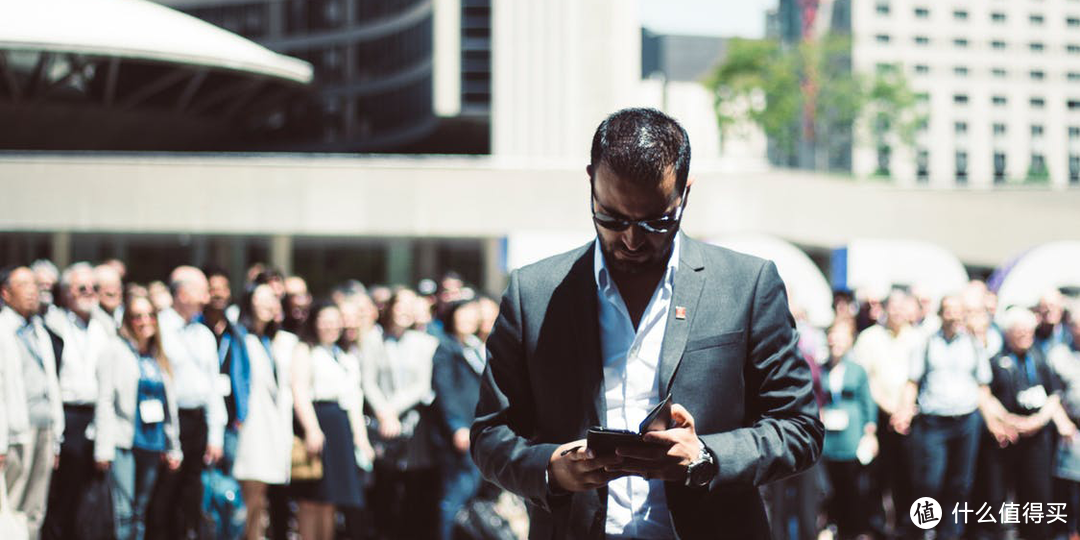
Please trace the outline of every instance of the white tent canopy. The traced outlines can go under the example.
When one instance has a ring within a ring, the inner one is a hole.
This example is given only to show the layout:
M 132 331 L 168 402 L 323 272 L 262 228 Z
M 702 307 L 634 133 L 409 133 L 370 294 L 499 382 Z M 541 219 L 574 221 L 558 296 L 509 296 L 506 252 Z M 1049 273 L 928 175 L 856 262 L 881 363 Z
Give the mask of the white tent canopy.
M 840 250 L 840 257 L 834 256 L 834 265 L 846 261 L 846 274 L 839 277 L 844 283 L 836 283 L 854 291 L 867 290 L 882 292 L 893 286 L 917 286 L 937 304 L 944 295 L 961 291 L 970 279 L 963 265 L 955 255 L 942 247 L 927 242 L 904 240 L 870 239 L 857 239 L 846 246 L 846 257 L 842 255 L 845 250 Z
M 832 290 L 827 280 L 812 260 L 799 248 L 781 239 L 766 235 L 752 234 L 733 234 L 709 241 L 710 243 L 773 261 L 787 288 L 790 303 L 806 311 L 809 322 L 818 327 L 827 327 L 833 320 L 832 304 Z
M 1010 268 L 1002 270 L 1005 274 L 998 290 L 999 313 L 1009 306 L 1033 307 L 1045 292 L 1053 289 L 1080 288 L 1080 241 L 1059 241 L 1041 245 L 1023 254 L 1014 260 Z
M 138 59 L 240 71 L 307 84 L 312 80 L 312 67 L 306 62 L 276 53 L 245 38 L 170 8 L 145 0 L 11 0 L 0 2 L 0 49 L 40 51 Z

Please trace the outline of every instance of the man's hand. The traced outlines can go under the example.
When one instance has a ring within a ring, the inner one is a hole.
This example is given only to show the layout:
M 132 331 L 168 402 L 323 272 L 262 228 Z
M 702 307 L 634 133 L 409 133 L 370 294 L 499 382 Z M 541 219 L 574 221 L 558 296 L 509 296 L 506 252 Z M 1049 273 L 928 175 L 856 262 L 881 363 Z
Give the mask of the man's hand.
M 1000 447 L 1003 448 L 1018 441 L 1019 435 L 1015 427 L 1005 420 L 990 416 L 985 418 L 987 428 L 991 433 Z
M 95 461 L 95 466 L 96 470 L 100 472 L 104 472 L 108 471 L 111 465 L 111 461 Z
M 594 453 L 586 448 L 587 441 L 583 439 L 559 446 L 553 453 L 550 459 L 548 468 L 550 485 L 554 488 L 572 492 L 588 491 L 604 486 L 612 479 L 623 475 L 610 472 L 605 469 L 620 462 L 621 458 L 616 456 L 596 457 Z
M 317 429 L 307 431 L 304 438 L 304 445 L 308 455 L 311 456 L 315 456 L 320 455 L 325 441 L 324 434 Z
M 702 447 L 694 426 L 694 420 L 688 411 L 680 405 L 674 403 L 671 408 L 672 427 L 666 430 L 647 432 L 643 437 L 644 442 L 659 443 L 656 448 L 642 448 L 624 447 L 616 449 L 616 455 L 623 458 L 623 462 L 610 468 L 615 473 L 637 475 L 649 479 L 656 479 L 681 482 L 686 479 L 688 465 L 699 457 Z
M 890 417 L 890 425 L 894 431 L 901 435 L 908 435 L 910 432 L 911 424 L 915 414 L 915 412 L 912 408 L 903 407 Z
M 54 455 L 54 459 L 53 468 L 54 470 L 58 470 L 60 466 L 61 453 L 57 453 Z
M 223 454 L 221 447 L 208 445 L 205 452 L 204 457 L 204 463 L 208 465 L 212 465 L 218 462 L 221 458 Z
M 453 444 L 455 449 L 460 453 L 464 454 L 468 452 L 470 443 L 469 435 L 470 431 L 469 428 L 460 428 L 453 433 Z
M 379 435 L 385 439 L 393 439 L 401 435 L 402 428 L 401 424 L 397 416 L 390 414 L 377 414 L 378 426 Z
M 1036 434 L 1046 425 L 1049 419 L 1040 414 L 1033 414 L 1028 416 L 1010 415 L 1010 420 L 1016 431 L 1020 437 L 1028 437 Z
M 174 472 L 180 468 L 181 464 L 181 460 L 173 456 L 168 455 L 164 455 L 163 458 L 167 466 L 168 470 Z

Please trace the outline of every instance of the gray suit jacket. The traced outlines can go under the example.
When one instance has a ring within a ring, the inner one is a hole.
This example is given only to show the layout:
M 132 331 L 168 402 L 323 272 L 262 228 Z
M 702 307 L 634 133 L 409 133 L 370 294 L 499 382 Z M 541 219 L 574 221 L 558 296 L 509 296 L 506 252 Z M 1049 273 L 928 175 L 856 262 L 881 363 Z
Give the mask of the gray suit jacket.
M 675 309 L 670 310 L 660 361 L 660 396 L 669 393 L 694 416 L 698 433 L 718 462 L 719 472 L 707 490 L 691 490 L 677 483 L 666 483 L 666 496 L 678 538 L 770 538 L 768 524 L 757 486 L 808 469 L 821 455 L 824 433 L 813 396 L 809 366 L 796 350 L 797 336 L 788 308 L 785 290 L 773 263 L 683 237 L 679 268 L 675 278 L 673 306 L 686 307 L 686 319 L 675 319 Z M 585 437 L 588 427 L 601 425 L 604 417 L 603 376 L 599 342 L 597 291 L 593 270 L 593 245 L 588 245 L 512 272 L 495 329 L 488 343 L 489 359 L 481 387 L 477 415 L 471 431 L 471 454 L 486 478 L 527 500 L 531 518 L 530 538 L 604 538 L 607 488 L 561 496 L 550 494 L 545 476 L 549 460 L 557 445 Z

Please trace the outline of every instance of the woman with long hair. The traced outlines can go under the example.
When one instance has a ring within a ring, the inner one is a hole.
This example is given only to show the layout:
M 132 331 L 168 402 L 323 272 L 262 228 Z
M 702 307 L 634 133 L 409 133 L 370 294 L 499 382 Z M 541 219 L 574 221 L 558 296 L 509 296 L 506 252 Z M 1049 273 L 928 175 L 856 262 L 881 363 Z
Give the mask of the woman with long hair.
M 322 477 L 317 480 L 293 481 L 292 490 L 299 503 L 298 525 L 303 540 L 331 540 L 334 535 L 334 513 L 337 508 L 357 508 L 363 505 L 363 495 L 357 460 L 357 449 L 365 455 L 366 460 L 373 457 L 363 420 L 359 364 L 356 357 L 342 350 L 338 344 L 342 333 L 342 315 L 337 307 L 327 302 L 321 302 L 313 306 L 301 337 L 304 343 L 294 350 L 291 369 L 294 408 L 298 425 L 293 427 L 302 437 L 307 453 L 322 459 Z
M 239 432 L 233 475 L 240 482 L 242 495 L 247 509 L 245 537 L 252 540 L 262 539 L 265 531 L 266 498 L 269 485 L 283 485 L 289 482 L 291 461 L 290 456 L 293 435 L 292 418 L 293 403 L 289 380 L 289 365 L 298 340 L 296 336 L 281 329 L 277 321 L 282 305 L 270 285 L 256 285 L 246 292 L 240 305 L 239 322 L 247 331 L 245 339 L 250 365 L 251 380 L 247 416 Z
M 122 323 L 119 334 L 106 351 L 102 368 L 103 372 L 98 401 L 95 407 L 95 459 L 100 470 L 111 469 L 116 535 L 119 540 L 140 540 L 144 537 L 146 509 L 157 478 L 159 465 L 163 460 L 171 471 L 179 468 L 181 461 L 177 407 L 174 399 L 171 367 L 163 349 L 155 308 L 146 295 L 131 295 L 125 299 Z

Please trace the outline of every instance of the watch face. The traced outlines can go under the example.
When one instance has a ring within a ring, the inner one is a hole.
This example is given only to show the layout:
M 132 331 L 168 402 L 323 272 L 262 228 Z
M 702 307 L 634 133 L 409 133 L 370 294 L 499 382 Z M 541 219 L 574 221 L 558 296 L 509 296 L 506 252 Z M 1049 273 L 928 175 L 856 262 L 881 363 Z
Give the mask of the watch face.
M 691 465 L 689 472 L 689 478 L 691 486 L 699 487 L 703 487 L 709 484 L 714 476 L 715 475 L 713 462 L 705 461 Z

